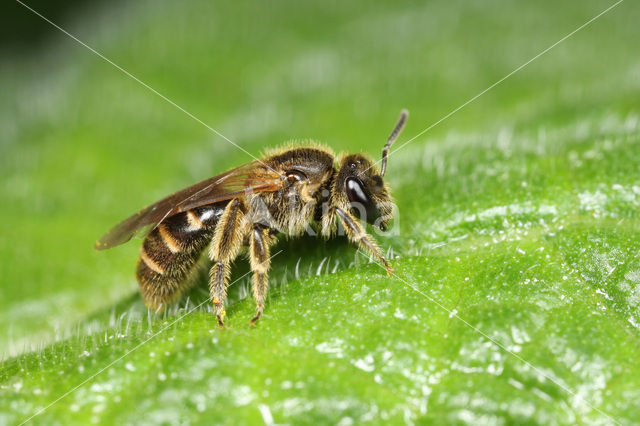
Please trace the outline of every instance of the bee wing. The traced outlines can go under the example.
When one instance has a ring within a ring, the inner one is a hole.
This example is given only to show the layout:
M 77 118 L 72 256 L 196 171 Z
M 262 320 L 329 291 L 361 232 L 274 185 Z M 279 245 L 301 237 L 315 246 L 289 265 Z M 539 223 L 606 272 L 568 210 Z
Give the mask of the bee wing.
M 172 194 L 155 203 L 144 208 L 121 222 L 101 237 L 95 245 L 96 250 L 105 250 L 127 242 L 134 236 L 143 236 L 147 234 L 165 219 L 174 215 L 194 208 L 243 196 L 248 193 L 255 192 L 272 192 L 282 188 L 283 182 L 281 175 L 272 170 L 266 170 L 261 167 L 255 167 L 261 163 L 254 161 L 198 183 Z

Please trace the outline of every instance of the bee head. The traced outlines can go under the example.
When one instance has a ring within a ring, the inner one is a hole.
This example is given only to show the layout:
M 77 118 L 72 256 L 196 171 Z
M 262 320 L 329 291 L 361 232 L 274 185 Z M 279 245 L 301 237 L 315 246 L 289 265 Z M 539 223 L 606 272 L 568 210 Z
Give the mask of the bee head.
M 392 217 L 392 205 L 393 201 L 389 190 L 379 170 L 369 157 L 361 154 L 349 154 L 339 159 L 338 174 L 335 183 L 335 192 L 342 206 L 346 208 L 357 217 L 379 228 L 384 231 Z
M 348 208 L 354 215 L 379 228 L 383 231 L 386 230 L 388 222 L 392 219 L 392 211 L 393 202 L 390 192 L 383 179 L 386 171 L 388 153 L 389 149 L 404 127 L 408 116 L 408 110 L 402 110 L 400 117 L 383 148 L 381 164 L 381 169 L 377 168 L 376 164 L 367 156 L 360 154 L 352 154 L 344 156 L 339 159 L 338 173 L 334 189 L 335 193 L 340 194 L 339 199 L 340 204 Z

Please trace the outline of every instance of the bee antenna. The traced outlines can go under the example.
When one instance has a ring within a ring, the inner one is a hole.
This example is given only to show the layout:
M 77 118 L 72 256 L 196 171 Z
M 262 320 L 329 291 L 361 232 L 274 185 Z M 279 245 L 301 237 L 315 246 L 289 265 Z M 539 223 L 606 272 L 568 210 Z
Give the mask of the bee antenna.
M 406 123 L 409 114 L 408 110 L 404 109 L 400 112 L 400 116 L 384 147 L 383 148 L 382 153 L 381 176 L 384 176 L 386 171 L 388 153 L 389 149 L 394 142 L 397 138 L 403 129 Z

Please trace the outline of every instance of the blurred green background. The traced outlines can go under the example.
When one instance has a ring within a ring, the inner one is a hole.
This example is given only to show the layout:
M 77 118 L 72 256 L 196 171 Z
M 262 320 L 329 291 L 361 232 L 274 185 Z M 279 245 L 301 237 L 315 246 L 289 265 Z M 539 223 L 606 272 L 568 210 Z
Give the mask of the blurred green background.
M 640 6 L 627 0 L 391 157 L 387 176 L 399 208 L 399 235 L 381 240 L 402 280 L 387 277 L 341 239 L 327 243 L 309 238 L 281 242 L 275 250 L 272 290 L 264 321 L 253 331 L 246 326 L 253 310 L 244 258 L 238 261 L 226 332 L 218 332 L 206 303 L 34 419 L 43 423 L 261 423 L 446 422 L 461 423 L 635 423 L 640 416 L 640 261 L 639 257 L 640 153 Z M 133 272 L 140 241 L 99 253 L 92 249 L 95 239 L 122 218 L 170 192 L 250 160 L 248 156 L 17 3 L 3 5 L 6 22 L 0 54 L 0 330 L 0 423 L 19 423 L 174 321 L 206 298 L 206 267 L 189 297 L 164 316 L 148 315 L 138 296 Z M 438 0 L 382 2 L 235 2 L 185 1 L 28 3 L 74 35 L 254 155 L 292 139 L 321 141 L 335 150 L 367 151 L 376 157 L 402 107 L 412 114 L 400 145 L 614 3 L 601 0 L 554 2 Z M 476 327 L 539 369 L 534 369 L 487 340 L 468 326 Z

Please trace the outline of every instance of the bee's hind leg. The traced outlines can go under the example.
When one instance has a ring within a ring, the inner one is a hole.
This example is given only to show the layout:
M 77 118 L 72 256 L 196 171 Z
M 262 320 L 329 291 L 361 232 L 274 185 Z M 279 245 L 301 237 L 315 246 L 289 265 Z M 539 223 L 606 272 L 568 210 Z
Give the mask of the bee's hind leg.
M 275 241 L 270 233 L 270 229 L 260 224 L 254 224 L 250 233 L 250 258 L 251 268 L 253 272 L 253 283 L 252 287 L 254 298 L 256 305 L 256 316 L 251 320 L 250 325 L 253 326 L 260 318 L 263 312 L 268 286 L 268 272 L 270 268 L 270 245 Z
M 224 329 L 224 317 L 226 314 L 224 307 L 226 300 L 228 279 L 230 275 L 230 264 L 237 256 L 248 230 L 246 224 L 246 220 L 239 201 L 234 198 L 226 207 L 216 227 L 210 251 L 210 256 L 214 263 L 211 270 L 210 283 L 210 295 L 215 308 L 218 325 Z

